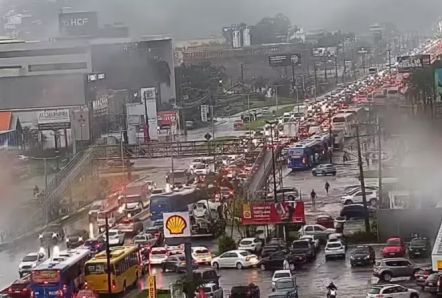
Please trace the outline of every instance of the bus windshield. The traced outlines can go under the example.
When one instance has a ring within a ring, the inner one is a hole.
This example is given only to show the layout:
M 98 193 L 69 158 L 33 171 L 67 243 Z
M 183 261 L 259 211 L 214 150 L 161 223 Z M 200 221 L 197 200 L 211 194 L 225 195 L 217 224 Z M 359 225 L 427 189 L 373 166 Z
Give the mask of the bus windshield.
M 56 283 L 60 282 L 60 271 L 58 270 L 37 270 L 32 272 L 32 279 L 33 283 L 43 284 L 50 283 Z
M 288 155 L 292 157 L 298 156 L 302 156 L 304 152 L 304 150 L 300 148 L 294 148 L 289 150 Z

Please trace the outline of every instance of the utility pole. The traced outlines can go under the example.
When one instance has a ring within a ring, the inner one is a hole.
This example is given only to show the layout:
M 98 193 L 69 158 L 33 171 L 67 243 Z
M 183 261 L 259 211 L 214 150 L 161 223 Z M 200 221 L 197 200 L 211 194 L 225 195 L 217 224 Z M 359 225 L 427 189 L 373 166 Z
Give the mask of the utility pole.
M 336 53 L 335 58 L 335 81 L 337 87 L 338 84 L 338 79 L 339 81 L 338 74 L 338 56 Z
M 146 144 L 150 139 L 149 130 L 148 107 L 147 109 L 147 92 L 144 92 L 144 94 L 142 94 L 144 103 L 145 121 L 145 122 L 144 140 Z
M 379 191 L 378 195 L 379 199 L 379 206 L 383 206 L 382 195 L 382 190 L 383 192 L 382 185 L 382 156 L 381 137 L 381 127 L 380 122 L 378 117 L 377 129 L 378 147 L 378 183 Z
M 124 133 L 122 129 L 121 133 L 120 150 L 120 155 L 122 166 L 122 179 L 126 179 L 125 178 L 125 163 L 124 156 L 123 139 L 123 135 Z M 125 180 L 121 180 L 123 181 Z
M 106 247 L 106 253 L 107 273 L 107 277 L 108 293 L 111 294 L 112 294 L 112 290 L 111 273 L 112 273 L 110 263 L 111 255 L 109 243 L 109 232 L 108 217 L 106 213 L 105 218 L 105 227 Z
M 364 175 L 363 171 L 363 167 L 361 149 L 360 138 L 359 129 L 359 125 L 356 125 L 357 148 L 358 158 L 359 174 L 362 194 L 362 198 L 364 209 L 364 215 L 365 229 L 368 234 L 370 231 L 370 226 L 368 209 L 367 204 L 365 185 Z
M 315 64 L 314 62 L 314 77 L 315 91 L 314 95 L 315 101 L 316 103 L 316 98 L 318 86 L 317 70 L 316 62 Z
M 242 63 L 240 64 L 241 70 L 241 83 L 244 84 L 244 64 Z
M 391 49 L 389 49 L 387 50 L 388 54 L 388 61 L 389 73 L 390 77 L 392 73 L 391 56 Z
M 272 166 L 273 184 L 273 188 L 274 186 L 273 192 L 274 198 L 274 202 L 277 203 L 277 193 L 276 174 L 276 167 L 274 149 L 274 138 L 273 136 L 274 132 L 274 128 L 275 122 L 268 122 L 266 123 L 270 125 L 271 133 L 271 143 L 272 147 L 271 151 L 272 155 Z
M 329 113 L 329 138 L 330 142 L 329 153 L 329 160 L 330 164 L 333 164 L 333 159 L 332 152 L 334 144 L 332 132 L 332 114 L 330 110 Z

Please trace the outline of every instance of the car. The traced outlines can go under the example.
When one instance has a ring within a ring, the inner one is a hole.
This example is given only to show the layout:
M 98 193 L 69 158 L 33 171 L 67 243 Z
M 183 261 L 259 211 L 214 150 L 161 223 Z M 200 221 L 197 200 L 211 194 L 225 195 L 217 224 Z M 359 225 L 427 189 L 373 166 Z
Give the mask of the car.
M 283 269 L 285 270 L 276 270 L 273 275 L 271 280 L 272 282 L 272 288 L 275 288 L 276 281 L 282 278 L 291 278 L 293 277 L 292 272 L 293 271 L 289 270 Z
M 330 259 L 331 258 L 338 258 L 345 259 L 346 254 L 346 250 L 344 245 L 339 241 L 335 241 L 331 242 L 327 242 L 327 243 L 325 247 L 325 259 L 326 261 Z
M 396 257 L 404 257 L 406 254 L 406 246 L 404 242 L 401 238 L 397 237 L 392 237 L 387 240 L 386 245 L 382 250 L 382 254 L 383 258 Z
M 315 224 L 311 225 L 303 225 L 299 231 L 300 235 L 312 235 L 316 236 L 320 240 L 325 242 L 328 238 L 328 235 L 335 233 L 336 233 L 336 229 L 326 228 L 323 226 L 318 224 Z
M 278 189 L 276 193 L 277 193 L 277 197 L 278 201 L 294 201 L 298 199 L 299 197 L 299 190 L 293 187 L 284 187 L 279 189 Z M 272 193 L 270 193 L 267 198 L 269 199 L 273 199 L 274 194 Z
M 361 218 L 365 218 L 365 209 L 363 205 L 364 204 L 352 204 L 348 205 L 344 205 L 340 212 L 340 217 L 346 219 L 350 219 L 355 218 L 353 219 Z M 370 206 L 367 206 L 367 211 L 368 209 L 369 216 L 375 213 L 376 209 Z
M 219 285 L 219 279 L 220 277 L 214 268 L 200 268 L 192 271 L 193 277 L 193 281 L 197 284 L 201 284 L 210 283 L 212 282 L 218 285 Z
M 431 273 L 426 279 L 424 284 L 422 288 L 423 288 L 424 291 L 429 293 L 436 294 L 438 293 L 438 285 L 440 285 L 439 279 L 440 281 L 441 277 L 441 274 L 439 273 Z
M 354 267 L 359 265 L 363 266 L 368 265 L 373 265 L 375 262 L 375 253 L 374 248 L 368 245 L 360 245 L 362 246 L 357 246 L 355 250 L 351 253 L 350 257 L 350 261 L 351 267 Z
M 232 250 L 224 253 L 217 257 L 213 258 L 211 262 L 211 266 L 217 269 L 222 268 L 234 268 L 241 269 L 256 266 L 259 262 L 257 256 L 247 251 L 243 250 Z
M 32 252 L 30 253 L 29 253 L 23 258 L 19 264 L 18 268 L 19 270 L 19 276 L 22 277 L 26 274 L 29 274 L 32 270 L 32 269 L 36 267 L 46 259 L 45 253 L 41 252 Z
M 130 217 L 124 217 L 116 227 L 116 229 L 130 237 L 134 236 L 143 231 L 143 224 L 141 220 L 139 219 L 134 218 Z
M 150 234 L 157 238 L 157 245 L 161 245 L 163 242 L 163 227 L 155 226 L 151 226 L 144 229 L 144 233 Z
M 160 265 L 164 263 L 167 259 L 169 255 L 168 251 L 167 251 L 166 247 L 152 247 L 149 254 L 149 263 L 152 265 Z
M 175 255 L 184 254 L 184 246 L 182 245 L 166 245 L 166 250 L 167 248 L 168 255 Z
M 390 282 L 392 278 L 399 277 L 413 277 L 418 270 L 414 264 L 409 260 L 405 258 L 389 258 L 385 259 L 377 260 L 373 268 L 373 275 L 377 277 L 386 282 Z
M 140 233 L 133 238 L 133 244 L 140 247 L 147 247 L 149 248 L 155 246 L 157 243 L 158 239 L 151 234 L 147 233 Z
M 201 164 L 194 165 L 193 169 L 191 171 L 192 174 L 199 175 L 207 175 L 211 172 L 210 171 L 209 165 L 208 165 L 204 163 L 199 163 Z
M 14 281 L 10 286 L 5 289 L 5 294 L 7 294 L 7 296 L 5 297 L 14 298 L 31 298 L 32 291 L 30 287 L 31 285 L 31 277 L 32 276 L 28 275 L 27 276 Z
M 62 241 L 65 237 L 63 226 L 59 224 L 51 224 L 46 227 L 46 229 L 40 234 L 39 235 L 39 239 L 42 245 L 53 244 L 55 244 Z
M 84 242 L 83 246 L 88 249 L 93 253 L 97 253 L 103 251 L 106 247 L 106 242 L 104 238 L 103 237 L 99 237 L 96 239 L 89 239 Z
M 416 280 L 416 285 L 420 286 L 420 287 L 424 288 L 427 279 L 433 272 L 433 271 L 431 267 L 424 267 L 426 268 L 421 268 L 415 272 L 414 276 L 415 282 Z
M 363 192 L 361 191 L 356 191 L 356 192 L 350 195 L 345 195 L 341 198 L 341 202 L 345 205 L 353 204 L 358 203 L 363 203 Z M 373 190 L 366 190 L 365 193 L 367 203 L 371 205 L 372 206 L 376 206 L 378 199 L 378 195 L 377 191 Z
M 345 195 L 352 195 L 358 191 L 361 191 L 361 186 L 359 185 L 355 186 L 353 186 L 349 188 L 347 186 L 344 190 Z M 366 191 L 369 190 L 377 190 L 380 189 L 376 186 L 365 186 Z
M 172 255 L 167 257 L 162 264 L 162 268 L 163 272 L 171 271 L 177 273 L 186 272 L 186 258 L 184 254 L 178 254 L 176 255 Z M 192 262 L 192 270 L 197 269 L 198 265 L 194 262 Z
M 210 263 L 212 260 L 212 255 L 208 248 L 203 246 L 198 246 L 200 247 L 192 247 L 191 250 L 192 259 L 197 263 L 200 264 L 210 264 Z
M 201 158 L 197 158 L 193 159 L 189 166 L 189 171 L 193 170 L 195 166 L 202 164 L 206 163 L 204 162 L 206 161 Z
M 292 243 L 291 247 L 291 251 L 296 254 L 298 254 L 305 255 L 307 260 L 310 261 L 314 260 L 316 256 L 316 249 L 313 243 L 309 240 L 305 239 L 306 240 L 294 240 Z
M 304 235 L 299 237 L 300 240 L 309 240 L 314 246 L 317 251 L 320 247 L 320 242 L 319 238 L 318 238 L 314 235 Z
M 337 171 L 335 166 L 332 164 L 322 164 L 312 169 L 312 175 L 314 176 L 321 175 L 325 176 L 326 175 L 331 175 L 336 176 Z
M 256 238 L 244 238 L 239 242 L 238 249 L 242 250 L 246 250 L 256 254 L 260 252 L 262 249 L 262 242 L 260 239 Z
M 290 292 L 290 297 L 298 298 L 298 287 L 296 283 L 296 279 L 293 275 L 292 277 L 282 278 L 280 278 L 276 280 L 273 288 L 272 291 L 280 293 L 284 293 L 289 294 Z
M 418 298 L 419 296 L 419 292 L 413 289 L 410 289 L 400 285 L 394 284 L 388 284 L 384 285 L 373 285 L 368 292 L 366 297 L 369 298 L 389 297 L 408 298 Z
M 69 249 L 77 248 L 78 247 L 84 244 L 84 243 L 89 237 L 89 232 L 85 230 L 76 230 L 66 236 L 66 247 Z
M 284 260 L 288 260 L 290 268 L 294 269 L 306 263 L 307 259 L 306 255 L 292 253 L 285 250 L 278 250 L 265 257 L 262 257 L 257 265 L 263 270 L 279 270 L 283 269 Z
M 329 215 L 320 215 L 316 217 L 316 224 L 318 224 L 323 226 L 326 228 L 334 228 L 334 218 Z
M 408 246 L 408 254 L 410 258 L 421 257 L 425 257 L 429 255 L 430 253 L 430 246 L 427 238 L 425 237 L 416 237 L 412 239 L 411 240 Z
M 280 251 L 286 248 L 285 246 L 277 245 L 276 244 L 274 245 L 270 244 L 269 246 L 268 244 L 264 246 L 261 252 L 261 257 L 263 258 L 268 256 L 277 251 Z
M 252 283 L 251 283 L 247 286 L 235 286 L 231 288 L 230 294 L 229 298 L 260 298 L 260 290 L 258 286 Z
M 334 242 L 338 242 L 342 243 L 346 250 L 347 250 L 347 245 L 345 240 L 343 234 L 339 233 L 333 233 L 328 236 L 328 238 L 327 242 L 330 243 Z
M 109 231 L 108 229 L 109 241 L 109 246 L 121 246 L 124 244 L 125 234 L 116 229 L 110 229 Z
M 223 290 L 220 286 L 215 283 L 206 283 L 208 284 L 203 284 L 197 288 L 197 290 L 195 293 L 195 297 L 199 297 L 200 292 L 202 291 L 205 293 L 206 297 L 217 298 L 223 298 Z

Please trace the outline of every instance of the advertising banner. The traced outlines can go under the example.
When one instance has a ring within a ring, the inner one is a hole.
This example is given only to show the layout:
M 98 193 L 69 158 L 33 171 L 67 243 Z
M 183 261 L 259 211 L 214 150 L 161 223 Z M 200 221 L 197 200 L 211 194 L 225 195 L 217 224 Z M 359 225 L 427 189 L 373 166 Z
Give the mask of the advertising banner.
M 423 68 L 423 67 L 431 64 L 431 59 L 430 55 L 422 54 L 423 55 L 405 56 L 401 56 L 397 57 L 398 67 L 398 72 L 401 73 L 408 73 L 413 71 L 414 69 L 419 68 Z
M 178 113 L 175 111 L 161 111 L 163 112 L 158 112 L 158 125 L 160 128 L 169 127 L 171 128 L 172 127 L 177 125 L 178 121 Z
M 326 57 L 335 56 L 337 53 L 337 47 L 321 47 L 319 48 L 313 48 L 312 52 L 313 56 L 318 57 Z
M 269 65 L 273 67 L 287 66 L 294 65 L 299 65 L 301 61 L 301 55 L 299 54 L 280 54 L 278 55 L 273 55 L 269 56 Z
M 209 106 L 207 105 L 201 105 L 201 121 L 204 122 L 208 122 L 208 120 Z
M 171 213 L 163 213 L 164 236 L 165 238 L 190 237 L 191 235 L 191 224 L 188 212 L 175 212 Z
M 268 203 L 247 203 L 243 205 L 242 220 L 242 224 L 247 225 L 260 225 L 275 224 L 294 223 L 298 223 L 302 224 L 305 223 L 304 202 L 288 202 L 272 203 L 266 202 Z
M 59 109 L 55 110 L 49 110 L 39 111 L 37 121 L 39 130 L 54 130 L 65 129 L 70 128 L 71 123 L 70 118 L 70 113 L 69 109 Z

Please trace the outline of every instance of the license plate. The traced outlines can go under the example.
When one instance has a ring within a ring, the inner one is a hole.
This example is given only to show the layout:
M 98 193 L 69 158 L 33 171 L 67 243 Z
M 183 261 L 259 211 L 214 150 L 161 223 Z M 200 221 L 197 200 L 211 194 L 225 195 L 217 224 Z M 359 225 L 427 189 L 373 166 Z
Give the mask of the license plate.
M 428 286 L 433 286 L 433 283 L 428 283 Z
M 396 254 L 394 253 L 389 253 L 390 256 L 394 256 Z
M 416 255 L 420 255 L 420 252 L 415 252 Z

